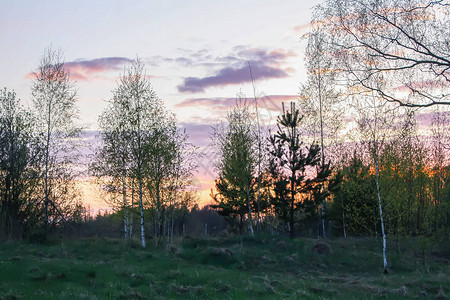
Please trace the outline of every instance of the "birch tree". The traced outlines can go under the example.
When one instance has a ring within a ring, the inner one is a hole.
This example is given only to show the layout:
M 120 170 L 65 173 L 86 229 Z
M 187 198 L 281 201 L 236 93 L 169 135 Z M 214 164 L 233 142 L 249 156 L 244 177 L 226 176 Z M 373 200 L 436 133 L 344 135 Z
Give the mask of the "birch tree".
M 92 165 L 92 169 L 99 178 L 105 189 L 113 198 L 123 212 L 124 234 L 126 238 L 131 238 L 135 195 L 139 206 L 140 224 L 140 235 L 142 246 L 146 248 L 144 212 L 152 215 L 154 223 L 154 240 L 156 244 L 164 233 L 169 234 L 169 218 L 174 216 L 174 211 L 177 205 L 188 205 L 187 201 L 195 198 L 188 192 L 192 185 L 192 175 L 196 167 L 192 160 L 195 150 L 187 141 L 187 134 L 177 129 L 175 116 L 165 109 L 162 100 L 158 98 L 152 87 L 143 62 L 137 57 L 124 71 L 120 78 L 107 107 L 99 119 L 101 131 L 100 135 L 103 143 L 96 156 L 96 162 Z
M 256 173 L 257 181 L 257 207 L 256 211 L 257 215 L 256 219 L 257 225 L 257 230 L 260 230 L 261 224 L 261 213 L 266 209 L 268 205 L 267 201 L 262 201 L 263 188 L 262 184 L 263 178 L 263 169 L 265 169 L 267 165 L 266 155 L 265 150 L 267 147 L 267 137 L 264 133 L 262 129 L 259 100 L 256 95 L 256 91 L 253 74 L 250 62 L 248 63 L 252 85 L 254 105 L 255 109 L 256 134 L 257 148 L 257 175 Z
M 128 121 L 129 103 L 116 91 L 114 91 L 112 100 L 110 100 L 107 108 L 99 118 L 100 136 L 102 143 L 101 147 L 95 157 L 95 162 L 91 165 L 91 169 L 100 182 L 99 182 L 112 198 L 110 204 L 114 207 L 119 206 L 123 214 L 124 237 L 127 239 L 131 238 L 133 229 L 132 224 L 132 204 L 129 203 L 129 198 L 133 196 L 134 190 L 133 179 L 131 169 L 130 140 L 131 142 L 130 125 Z M 116 199 L 116 195 L 120 197 L 120 200 Z
M 166 114 L 162 101 L 157 97 L 151 85 L 149 78 L 145 72 L 144 63 L 137 57 L 125 71 L 118 82 L 118 86 L 115 92 L 120 99 L 125 102 L 126 109 L 125 113 L 130 137 L 129 142 L 131 160 L 130 164 L 131 176 L 136 178 L 137 182 L 140 219 L 141 246 L 146 247 L 144 220 L 145 190 L 146 163 L 153 158 L 153 153 L 147 150 L 153 146 L 158 145 L 159 141 L 155 139 L 156 133 L 167 125 Z
M 171 119 L 163 128 L 159 128 L 153 131 L 151 135 L 146 136 L 147 140 L 152 142 L 146 143 L 145 152 L 149 154 L 144 167 L 145 176 L 145 187 L 149 195 L 150 202 L 149 207 L 152 211 L 153 215 L 154 229 L 154 240 L 156 244 L 164 233 L 164 227 L 168 214 L 170 197 L 168 193 L 170 187 L 172 171 L 172 164 L 176 157 L 176 139 L 175 141 L 176 128 L 174 119 Z
M 166 186 L 166 194 L 168 210 L 168 218 L 169 220 L 167 233 L 172 243 L 173 239 L 176 213 L 177 212 L 183 211 L 183 208 L 190 208 L 196 203 L 196 191 L 194 179 L 194 173 L 198 167 L 194 158 L 198 158 L 200 156 L 197 152 L 198 148 L 188 142 L 188 136 L 185 130 L 177 129 L 173 137 L 174 141 L 173 153 L 169 168 L 169 174 Z
M 253 219 L 252 213 L 254 205 L 255 183 L 254 179 L 256 168 L 258 163 L 257 152 L 257 137 L 249 106 L 245 97 L 239 95 L 233 108 L 228 113 L 226 127 L 216 128 L 213 137 L 218 146 L 219 160 L 217 164 L 217 168 L 219 173 L 219 178 L 216 182 L 217 195 L 212 196 L 218 203 L 212 207 L 219 209 L 223 215 L 239 215 L 241 225 L 244 214 L 248 216 L 250 236 L 254 236 Z
M 450 7 L 447 1 L 443 0 L 434 1 L 408 0 L 328 0 L 316 7 L 314 22 L 322 23 L 322 28 L 334 37 L 330 44 L 329 59 L 336 62 L 336 68 L 340 70 L 341 79 L 347 80 L 355 87 L 373 92 L 379 98 L 401 106 L 416 107 L 426 107 L 434 105 L 449 105 L 450 71 L 450 44 L 448 38 L 450 34 Z M 381 86 L 377 78 L 384 77 L 384 82 Z
M 74 170 L 71 168 L 76 160 L 77 154 L 75 141 L 79 137 L 81 129 L 76 123 L 78 116 L 78 110 L 76 106 L 76 90 L 74 84 L 70 79 L 69 72 L 64 66 L 62 51 L 58 51 L 48 48 L 44 52 L 37 70 L 34 74 L 35 77 L 32 84 L 32 101 L 34 112 L 36 116 L 36 129 L 39 134 L 43 155 L 42 169 L 43 191 L 43 200 L 45 212 L 45 226 L 49 226 L 49 208 L 52 212 L 52 223 L 55 224 L 59 219 L 66 220 L 62 211 L 69 210 L 77 199 L 77 192 L 73 183 Z
M 327 157 L 325 148 L 333 143 L 337 143 L 337 135 L 342 126 L 342 120 L 343 110 L 341 98 L 336 88 L 335 79 L 335 72 L 332 61 L 326 59 L 326 53 L 329 49 L 327 41 L 329 38 L 317 23 L 313 23 L 311 32 L 306 35 L 308 42 L 305 57 L 308 77 L 306 83 L 301 86 L 300 91 L 299 106 L 304 116 L 303 124 L 305 124 L 314 141 L 320 140 L 321 164 L 325 165 Z M 322 236 L 325 237 L 325 212 L 326 200 L 325 198 L 320 208 L 320 215 L 322 227 Z M 324 192 L 326 188 L 326 182 L 323 182 L 322 187 Z
M 138 198 L 140 221 L 140 235 L 142 246 L 146 248 L 144 210 L 154 204 L 158 205 L 162 194 L 161 189 L 167 175 L 168 166 L 173 156 L 173 134 L 176 130 L 174 115 L 167 112 L 162 102 L 157 96 L 153 89 L 148 76 L 145 72 L 145 65 L 138 57 L 125 69 L 119 80 L 116 88 L 113 92 L 113 98 L 100 119 L 100 124 L 102 129 L 103 147 L 100 151 L 100 164 L 105 163 L 105 170 L 100 175 L 118 179 L 112 182 L 112 192 L 117 192 L 122 195 L 122 206 L 124 210 L 124 233 L 130 237 L 132 228 L 128 213 L 129 202 L 128 202 L 130 191 L 132 206 L 135 190 Z
M 384 267 L 383 272 L 388 273 L 386 250 L 386 237 L 385 224 L 383 214 L 383 207 L 381 194 L 380 177 L 380 155 L 389 134 L 392 134 L 392 130 L 391 126 L 393 122 L 392 108 L 389 107 L 388 103 L 383 102 L 373 93 L 359 95 L 357 99 L 357 110 L 358 116 L 356 121 L 358 126 L 358 129 L 361 134 L 360 139 L 363 142 L 367 143 L 367 146 L 371 160 L 375 169 L 375 180 L 376 190 L 383 243 L 383 261 Z
M 31 114 L 21 107 L 15 93 L 9 91 L 6 89 L 0 91 L 0 241 L 4 238 L 9 239 L 22 238 L 25 231 L 32 229 L 41 218 L 40 212 L 37 208 L 39 205 L 39 199 L 37 196 L 38 178 L 36 170 L 39 165 L 39 150 L 36 137 L 33 133 L 33 119 Z

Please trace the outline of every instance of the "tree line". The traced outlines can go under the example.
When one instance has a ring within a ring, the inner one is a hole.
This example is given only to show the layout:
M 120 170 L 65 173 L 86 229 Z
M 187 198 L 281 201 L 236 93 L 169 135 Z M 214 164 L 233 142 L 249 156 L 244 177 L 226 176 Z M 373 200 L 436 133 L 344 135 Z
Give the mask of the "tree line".
M 275 124 L 261 124 L 261 104 L 256 96 L 250 99 L 239 93 L 235 104 L 228 112 L 225 121 L 213 128 L 212 137 L 218 158 L 215 164 L 218 176 L 211 194 L 214 209 L 227 218 L 230 228 L 241 234 L 260 232 L 287 233 L 292 238 L 300 234 L 324 237 L 331 235 L 380 235 L 383 242 L 384 270 L 387 271 L 386 242 L 388 236 L 397 240 L 408 236 L 448 237 L 450 189 L 448 88 L 450 67 L 448 35 L 449 5 L 444 1 L 382 0 L 328 0 L 315 8 L 310 32 L 305 35 L 307 80 L 301 84 L 298 102 L 284 103 Z M 136 58 L 123 72 L 99 121 L 101 143 L 89 168 L 89 174 L 94 175 L 105 196 L 122 216 L 124 238 L 132 238 L 134 222 L 138 224 L 142 246 L 146 247 L 146 238 L 152 235 L 156 244 L 164 236 L 173 237 L 176 217 L 190 209 L 197 198 L 193 184 L 196 148 L 187 142 L 187 133 L 177 128 L 175 116 L 167 110 L 154 91 L 140 59 Z M 81 128 L 77 125 L 76 90 L 63 63 L 61 51 L 46 49 L 32 83 L 32 109 L 24 109 L 13 91 L 2 90 L 0 112 L 1 238 L 18 238 L 40 227 L 47 232 L 60 225 L 78 222 L 83 212 L 74 165 L 79 154 Z M 432 119 L 428 134 L 420 133 L 416 117 L 427 107 Z
M 173 237 L 175 215 L 192 206 L 197 198 L 193 183 L 193 173 L 196 168 L 194 157 L 196 148 L 187 141 L 186 131 L 177 128 L 175 116 L 167 110 L 154 91 L 146 74 L 143 62 L 138 58 L 125 68 L 111 99 L 99 119 L 101 145 L 97 148 L 89 168 L 88 174 L 77 172 L 77 162 L 81 155 L 80 150 L 84 146 L 81 141 L 82 128 L 77 125 L 76 89 L 63 62 L 62 51 L 49 48 L 45 50 L 32 83 L 32 109 L 25 109 L 17 98 L 15 93 L 4 89 L 0 96 L 0 176 L 1 201 L 0 206 L 0 239 L 17 239 L 37 233 L 45 235 L 60 226 L 69 226 L 82 222 L 86 209 L 83 205 L 80 191 L 76 184 L 78 176 L 93 175 L 109 203 L 123 215 L 123 229 L 125 238 L 131 238 L 133 231 L 133 218 L 138 217 L 142 246 L 146 247 L 145 217 L 153 221 L 153 236 L 156 242 L 163 235 Z
M 120 79 L 107 108 L 99 118 L 100 134 L 102 144 L 95 156 L 94 162 L 91 166 L 92 173 L 98 178 L 98 183 L 105 189 L 112 204 L 119 208 L 123 214 L 124 236 L 128 239 L 132 237 L 133 229 L 133 216 L 138 212 L 139 218 L 141 246 L 146 247 L 146 239 L 144 213 L 153 221 L 153 237 L 156 244 L 163 235 L 173 238 L 175 218 L 177 214 L 193 206 L 196 199 L 195 191 L 193 187 L 193 173 L 196 168 L 194 157 L 197 148 L 187 142 L 187 135 L 185 131 L 177 128 L 175 116 L 165 109 L 162 100 L 158 98 L 151 85 L 141 60 L 137 58 L 130 65 Z
M 297 233 L 325 237 L 330 230 L 337 236 L 372 235 L 383 239 L 384 272 L 387 272 L 386 242 L 389 235 L 397 241 L 403 237 L 420 236 L 445 240 L 449 235 L 450 174 L 449 155 L 450 148 L 448 98 L 450 68 L 448 35 L 449 5 L 444 1 L 413 1 L 329 0 L 315 8 L 310 32 L 303 37 L 307 42 L 305 58 L 308 78 L 300 87 L 299 100 L 287 109 L 284 104 L 275 128 L 267 128 L 266 138 L 261 139 L 259 120 L 258 99 L 254 98 L 251 105 L 238 96 L 235 107 L 230 110 L 225 125 L 218 126 L 213 135 L 219 147 L 216 167 L 219 175 L 213 195 L 214 207 L 242 232 L 247 224 L 251 235 L 255 213 L 257 228 L 287 232 L 291 238 Z M 416 117 L 424 107 L 433 107 L 427 113 L 432 116 L 429 133 L 421 134 Z M 254 163 L 264 161 L 264 169 L 256 168 Z M 266 151 L 262 155 L 257 149 L 262 142 Z M 261 177 L 263 186 L 255 186 Z

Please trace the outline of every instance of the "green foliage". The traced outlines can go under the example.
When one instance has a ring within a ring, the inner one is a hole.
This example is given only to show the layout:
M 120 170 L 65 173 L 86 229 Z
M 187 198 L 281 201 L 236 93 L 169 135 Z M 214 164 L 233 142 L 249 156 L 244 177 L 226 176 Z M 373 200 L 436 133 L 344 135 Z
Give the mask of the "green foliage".
M 380 162 L 382 166 L 379 173 L 380 179 L 381 193 L 385 215 L 385 224 L 387 232 L 396 240 L 406 237 L 417 236 L 440 238 L 448 237 L 449 186 L 448 179 L 450 174 L 448 166 L 438 166 L 430 168 L 430 163 L 424 143 L 413 136 L 409 137 L 388 141 L 380 154 Z M 361 159 L 359 154 L 355 152 L 351 160 L 342 167 L 340 171 L 343 176 L 342 183 L 339 189 L 334 192 L 330 215 L 336 232 L 341 236 L 345 225 L 348 234 L 361 236 L 372 235 L 379 230 L 379 223 L 377 219 L 376 202 L 375 175 L 369 164 Z
M 342 175 L 341 185 L 333 194 L 333 202 L 330 211 L 330 217 L 333 221 L 334 229 L 341 237 L 344 229 L 344 225 L 348 234 L 364 236 L 369 235 L 373 235 L 376 228 L 375 224 L 378 223 L 375 177 L 373 173 L 371 174 L 368 166 L 364 164 L 362 160 L 355 154 L 350 162 L 340 170 Z
M 215 183 L 217 193 L 212 195 L 213 199 L 217 203 L 211 206 L 219 211 L 220 214 L 229 217 L 229 220 L 238 219 L 239 230 L 242 234 L 245 215 L 249 218 L 250 226 L 252 226 L 252 218 L 251 213 L 256 210 L 255 204 L 256 191 L 258 187 L 255 173 L 257 164 L 256 150 L 257 146 L 257 138 L 255 128 L 250 111 L 250 107 L 245 98 L 237 97 L 235 106 L 227 113 L 227 126 L 219 127 L 216 128 L 213 137 L 218 147 L 219 159 L 217 166 L 219 173 L 219 177 Z
M 145 73 L 145 64 L 138 58 L 130 64 L 122 76 L 107 107 L 99 119 L 102 144 L 96 155 L 95 160 L 91 165 L 91 170 L 105 190 L 110 202 L 115 209 L 120 209 L 123 213 L 125 238 L 131 238 L 133 212 L 137 203 L 139 206 L 143 245 L 145 245 L 144 222 L 144 210 L 150 211 L 155 227 L 153 231 L 155 240 L 162 235 L 162 229 L 167 218 L 173 220 L 175 211 L 185 207 L 190 207 L 196 199 L 193 189 L 193 173 L 196 168 L 193 158 L 196 148 L 187 142 L 188 135 L 183 131 L 177 129 L 175 116 L 166 109 L 163 102 L 155 93 L 148 77 Z
M 318 215 L 317 212 L 318 205 L 325 199 L 328 193 L 323 190 L 321 184 L 331 175 L 330 164 L 321 164 L 320 159 L 320 149 L 317 144 L 313 144 L 308 147 L 304 147 L 299 128 L 302 117 L 299 111 L 295 108 L 295 104 L 291 103 L 290 111 L 285 110 L 283 105 L 283 114 L 277 118 L 277 123 L 278 129 L 276 134 L 270 137 L 271 148 L 270 151 L 270 162 L 269 171 L 272 181 L 273 194 L 271 197 L 271 202 L 278 217 L 289 224 L 289 229 L 290 237 L 294 238 L 294 225 L 303 219 L 313 218 Z
M 15 93 L 9 92 L 6 88 L 0 91 L 0 239 L 22 238 L 24 233 L 32 229 L 36 224 L 40 218 L 39 201 L 37 190 L 38 181 L 36 178 L 38 175 L 39 152 L 36 146 L 37 139 L 32 130 L 33 118 L 20 105 Z

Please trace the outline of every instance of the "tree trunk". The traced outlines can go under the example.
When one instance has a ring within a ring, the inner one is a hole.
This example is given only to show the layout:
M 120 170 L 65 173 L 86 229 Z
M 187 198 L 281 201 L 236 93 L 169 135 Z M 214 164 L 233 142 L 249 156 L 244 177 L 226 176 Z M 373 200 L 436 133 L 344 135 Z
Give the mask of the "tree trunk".
M 248 62 L 252 84 L 255 103 L 256 113 L 257 123 L 258 137 L 257 135 L 258 141 L 258 172 L 257 174 L 258 178 L 257 199 L 257 229 L 259 232 L 260 228 L 260 202 L 261 198 L 260 194 L 261 184 L 261 162 L 262 158 L 261 143 L 261 132 L 259 116 L 258 101 L 255 88 L 253 75 L 251 67 L 250 62 Z M 252 231 L 252 237 L 253 235 L 253 228 Z
M 325 162 L 324 143 L 323 121 L 322 92 L 321 82 L 321 78 L 319 75 L 318 79 L 319 99 L 319 109 L 320 125 L 321 147 L 321 164 L 323 168 Z M 325 228 L 325 222 L 324 218 L 325 210 L 326 199 L 324 199 L 320 208 L 320 216 L 322 227 L 322 237 L 323 239 L 326 235 Z M 325 182 L 322 182 L 322 192 L 325 193 Z
M 294 179 L 295 174 L 296 173 L 292 172 L 291 183 L 290 181 L 291 187 L 291 193 L 290 206 L 289 227 L 289 231 L 290 239 L 293 239 L 294 237 L 294 223 L 295 203 L 295 196 L 294 191 L 295 193 L 294 184 L 295 184 Z M 292 165 L 291 170 L 294 170 L 294 168 Z M 291 136 L 295 136 L 294 134 Z
M 293 239 L 294 237 L 294 200 L 292 195 L 291 204 L 290 213 L 289 224 L 288 222 L 289 228 L 289 233 L 290 239 Z
M 345 220 L 345 207 L 342 199 L 342 221 L 343 229 L 343 233 L 345 240 L 347 237 L 346 227 Z
M 45 174 L 44 178 L 45 192 L 45 203 L 44 201 L 45 209 L 45 229 L 47 233 L 48 231 L 48 217 L 49 195 L 48 179 L 49 165 L 49 150 L 50 146 L 51 122 L 51 105 L 49 102 L 49 107 L 47 125 L 47 133 L 45 151 Z
M 387 263 L 386 250 L 386 237 L 384 224 L 382 206 L 380 193 L 379 180 L 379 171 L 378 160 L 377 156 L 375 156 L 376 176 L 376 185 L 377 189 L 378 203 L 380 215 L 381 227 L 383 242 L 383 256 L 384 268 L 383 273 L 388 273 Z
M 134 178 L 132 181 L 132 185 L 131 194 L 132 192 L 131 199 L 131 207 L 129 211 L 129 221 L 128 226 L 129 224 L 128 233 L 129 239 L 133 238 L 132 237 L 133 231 L 133 227 L 134 209 L 134 192 L 135 194 L 134 187 Z
M 142 245 L 145 249 L 146 245 L 145 237 L 144 218 L 143 197 L 142 184 L 143 186 L 142 179 L 142 164 L 143 156 L 142 158 L 143 151 L 141 143 L 141 124 L 140 119 L 141 115 L 140 106 L 140 100 L 138 97 L 137 102 L 137 146 L 138 154 L 137 161 L 138 173 L 139 195 L 140 218 L 141 232 L 141 239 Z
M 253 225 L 252 215 L 250 199 L 249 185 L 248 183 L 246 187 L 247 195 L 247 202 L 249 213 L 249 228 L 250 234 L 253 238 L 254 234 Z
M 122 185 L 123 201 L 123 209 L 124 235 L 125 239 L 128 239 L 129 236 L 128 231 L 128 225 L 129 227 L 128 220 L 128 211 L 126 196 L 126 187 L 125 176 L 122 176 L 122 181 L 123 187 Z
M 139 170 L 139 198 L 140 216 L 141 235 L 141 239 L 142 245 L 145 249 L 146 245 L 145 236 L 144 222 L 144 218 L 143 199 L 142 184 L 142 180 L 141 175 Z

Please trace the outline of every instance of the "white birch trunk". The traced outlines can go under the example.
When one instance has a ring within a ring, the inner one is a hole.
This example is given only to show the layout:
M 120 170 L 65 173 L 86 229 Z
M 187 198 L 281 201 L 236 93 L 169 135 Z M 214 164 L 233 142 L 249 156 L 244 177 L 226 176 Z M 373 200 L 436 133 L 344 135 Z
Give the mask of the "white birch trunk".
M 141 132 L 140 131 L 140 123 L 138 118 L 138 149 L 139 153 L 138 162 L 138 173 L 139 179 L 138 177 L 139 183 L 138 181 L 139 187 L 139 201 L 140 215 L 141 237 L 142 246 L 145 248 L 146 246 L 145 236 L 144 219 L 143 199 L 142 182 L 142 171 L 141 167 L 142 161 L 142 153 L 140 137 Z
M 133 212 L 134 206 L 134 178 L 132 181 L 131 198 L 131 207 L 129 211 L 128 232 L 128 236 L 130 240 L 132 237 L 133 230 L 133 226 L 134 210 Z
M 49 101 L 48 108 L 47 130 L 46 142 L 45 147 L 45 175 L 44 179 L 45 189 L 45 228 L 47 232 L 48 230 L 48 208 L 50 199 L 49 198 L 49 185 L 48 181 L 49 181 L 48 175 L 49 171 L 49 154 L 50 146 L 51 124 L 51 101 Z
M 379 175 L 378 160 L 376 157 L 376 182 L 378 201 L 380 215 L 381 227 L 383 242 L 383 258 L 384 268 L 383 273 L 388 273 L 387 265 L 386 246 L 386 238 L 384 224 L 382 206 L 380 193 L 379 180 Z
M 144 218 L 143 198 L 142 181 L 142 159 L 143 161 L 142 155 L 143 151 L 141 141 L 141 105 L 140 100 L 141 99 L 137 98 L 137 145 L 138 155 L 137 160 L 138 173 L 139 195 L 140 218 L 141 234 L 141 239 L 142 245 L 145 249 L 146 245 L 145 237 Z
M 126 195 L 126 187 L 125 178 L 126 177 L 122 176 L 122 180 L 123 186 L 122 185 L 123 201 L 123 209 L 124 235 L 124 236 L 126 240 L 129 236 L 128 231 L 128 225 L 129 227 L 128 220 L 127 204 Z
M 128 230 L 128 238 L 130 239 L 132 238 L 133 228 L 133 215 L 134 215 L 133 211 L 130 211 L 129 217 Z
M 382 232 L 383 244 L 383 258 L 384 268 L 383 272 L 388 273 L 387 265 L 386 248 L 386 238 L 384 224 L 382 209 L 381 197 L 380 193 L 379 174 L 378 148 L 378 144 L 377 131 L 378 129 L 377 124 L 378 124 L 377 120 L 378 116 L 375 101 L 375 97 L 373 105 L 374 109 L 374 121 L 373 144 L 373 156 L 375 164 L 376 170 L 376 184 L 378 201 L 380 216 L 381 228 Z
M 140 216 L 141 235 L 141 239 L 142 245 L 145 249 L 146 245 L 145 237 L 144 220 L 144 211 L 143 206 L 142 187 L 142 181 L 141 174 L 139 174 L 139 198 Z

